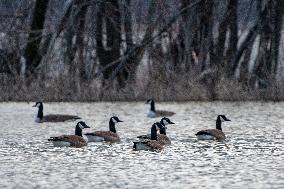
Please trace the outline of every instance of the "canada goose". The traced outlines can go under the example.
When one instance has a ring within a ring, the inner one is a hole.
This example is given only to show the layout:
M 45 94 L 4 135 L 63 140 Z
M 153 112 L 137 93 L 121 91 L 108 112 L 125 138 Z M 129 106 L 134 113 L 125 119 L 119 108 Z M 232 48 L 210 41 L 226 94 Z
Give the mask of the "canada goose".
M 170 145 L 171 143 L 171 142 L 167 135 L 166 134 L 166 129 L 167 129 L 166 125 L 170 124 L 174 124 L 169 118 L 163 117 L 165 118 L 162 118 L 160 122 L 157 122 L 157 123 L 162 125 L 160 129 L 160 134 L 157 134 L 157 140 L 163 144 L 164 145 Z M 146 134 L 148 135 L 141 135 L 136 138 L 139 138 L 141 140 L 149 139 L 151 138 L 151 134 Z
M 36 102 L 36 104 L 32 107 L 38 107 L 38 111 L 37 116 L 35 120 L 35 121 L 39 123 L 46 122 L 63 122 L 68 120 L 72 120 L 81 119 L 80 117 L 72 115 L 68 115 L 54 114 L 47 115 L 43 116 L 43 103 L 41 102 Z
M 163 148 L 163 144 L 157 140 L 157 130 L 160 130 L 162 125 L 159 123 L 157 122 L 153 124 L 151 128 L 151 139 L 147 139 L 143 141 L 132 142 L 134 143 L 133 148 L 135 150 L 162 150 Z
M 55 147 L 82 147 L 87 145 L 87 141 L 83 138 L 82 133 L 82 129 L 86 128 L 90 128 L 85 122 L 81 121 L 79 122 L 78 122 L 75 128 L 75 135 L 64 135 L 56 137 L 49 137 L 51 138 L 47 140 L 52 142 Z
M 225 134 L 222 132 L 221 123 L 225 121 L 231 121 L 224 115 L 219 115 L 217 116 L 216 125 L 216 129 L 212 129 L 202 130 L 196 133 L 197 138 L 200 140 L 215 140 L 213 139 L 220 141 L 225 140 Z
M 147 117 L 153 118 L 156 117 L 160 117 L 167 116 L 167 117 L 171 116 L 175 114 L 176 113 L 168 111 L 156 110 L 155 107 L 155 103 L 153 99 L 148 99 L 146 102 L 146 104 L 150 104 L 150 109 L 148 113 L 147 112 Z
M 120 138 L 116 132 L 115 124 L 119 122 L 124 122 L 118 119 L 120 118 L 114 116 L 110 118 L 109 123 L 109 131 L 96 131 L 92 133 L 86 133 L 85 136 L 87 136 L 88 140 L 88 142 L 100 142 L 104 141 L 109 142 L 119 142 L 120 140 Z

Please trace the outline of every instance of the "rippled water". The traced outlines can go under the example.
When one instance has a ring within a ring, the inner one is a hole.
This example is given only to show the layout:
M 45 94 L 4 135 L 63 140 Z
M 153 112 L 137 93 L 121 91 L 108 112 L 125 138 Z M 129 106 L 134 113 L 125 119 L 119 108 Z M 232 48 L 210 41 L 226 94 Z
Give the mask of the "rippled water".
M 177 124 L 168 126 L 168 134 L 172 141 L 172 145 L 165 148 L 162 152 L 132 151 L 132 142 L 138 134 L 149 133 L 151 124 L 159 119 L 145 118 L 145 112 L 147 108 L 144 103 L 49 103 L 44 106 L 44 113 L 67 113 L 81 116 L 86 123 L 91 126 L 91 130 L 107 130 L 109 116 L 118 115 L 123 122 L 116 126 L 122 140 L 120 144 L 90 143 L 86 148 L 54 148 L 46 139 L 52 136 L 74 133 L 75 122 L 59 123 L 44 123 L 40 124 L 34 123 L 36 109 L 32 108 L 33 103 L 0 103 L 0 188 L 166 188 L 284 188 L 284 103 L 264 103 L 248 102 L 242 103 L 236 102 L 232 103 L 226 102 L 202 103 L 191 102 L 193 103 L 162 103 L 157 105 L 157 109 L 168 109 L 178 113 L 171 119 Z M 223 124 L 223 129 L 228 139 L 224 142 L 197 141 L 194 134 L 202 128 L 215 128 L 215 120 L 217 114 L 225 114 L 233 121 Z

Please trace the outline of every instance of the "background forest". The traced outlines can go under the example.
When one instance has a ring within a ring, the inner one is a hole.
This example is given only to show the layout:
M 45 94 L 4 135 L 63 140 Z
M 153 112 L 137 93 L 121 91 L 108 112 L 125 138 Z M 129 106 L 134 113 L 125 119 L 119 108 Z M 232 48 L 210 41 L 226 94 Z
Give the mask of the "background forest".
M 143 100 L 147 98 L 154 98 L 158 100 L 172 100 L 176 101 L 201 100 L 284 100 L 284 29 L 283 25 L 284 7 L 284 1 L 280 0 L 0 0 L 0 101 L 32 101 L 40 99 L 46 101 L 84 101 Z

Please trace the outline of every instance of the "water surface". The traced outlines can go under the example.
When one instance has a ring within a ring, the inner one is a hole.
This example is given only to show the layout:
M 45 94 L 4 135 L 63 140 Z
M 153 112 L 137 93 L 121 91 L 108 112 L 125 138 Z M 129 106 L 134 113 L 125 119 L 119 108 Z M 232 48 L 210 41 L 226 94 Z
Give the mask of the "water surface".
M 189 103 L 161 103 L 157 105 L 157 109 L 165 109 L 174 111 L 178 113 L 170 119 L 177 124 L 168 126 L 168 134 L 172 141 L 172 145 L 167 147 L 162 152 L 132 151 L 132 141 L 136 140 L 137 135 L 149 133 L 151 124 L 159 119 L 146 118 L 145 112 L 148 107 L 143 103 L 48 103 L 44 104 L 44 113 L 65 113 L 79 115 L 92 128 L 84 131 L 97 130 L 107 130 L 109 117 L 116 114 L 124 122 L 117 125 L 117 130 L 122 139 L 121 143 L 117 144 L 97 143 L 90 143 L 87 147 L 79 149 L 75 148 L 55 148 L 46 140 L 51 136 L 55 136 L 63 134 L 73 134 L 76 122 L 54 123 L 45 123 L 39 124 L 34 122 L 36 109 L 31 107 L 34 103 L 0 103 L 0 188 L 137 188 L 279 188 L 284 188 L 284 103 L 236 102 L 220 102 L 206 103 L 191 102 Z M 224 142 L 197 141 L 194 134 L 201 129 L 215 127 L 215 120 L 217 114 L 224 114 L 233 121 L 223 124 L 223 129 L 228 139 Z

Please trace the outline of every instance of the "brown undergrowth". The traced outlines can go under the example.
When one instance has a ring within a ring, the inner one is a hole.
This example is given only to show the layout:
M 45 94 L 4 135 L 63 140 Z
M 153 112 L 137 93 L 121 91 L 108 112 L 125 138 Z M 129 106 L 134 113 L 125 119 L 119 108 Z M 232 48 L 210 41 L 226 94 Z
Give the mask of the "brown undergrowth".
M 0 101 L 35 101 L 39 100 L 44 101 L 76 101 L 80 102 L 103 101 L 143 101 L 148 98 L 153 98 L 159 101 L 210 101 L 214 100 L 229 101 L 284 101 L 284 85 L 280 83 L 263 89 L 251 89 L 242 85 L 238 81 L 228 80 L 220 80 L 214 88 L 206 86 L 206 85 L 187 76 L 179 77 L 161 78 L 163 77 L 151 77 L 151 79 L 143 79 L 139 82 L 129 82 L 126 87 L 122 89 L 117 89 L 115 84 L 102 87 L 98 80 L 87 81 L 81 82 L 68 77 L 60 77 L 56 79 L 34 80 L 29 84 L 20 79 L 10 78 L 6 76 L 1 76 L 0 85 Z M 212 96 L 212 92 L 214 92 L 214 97 Z

